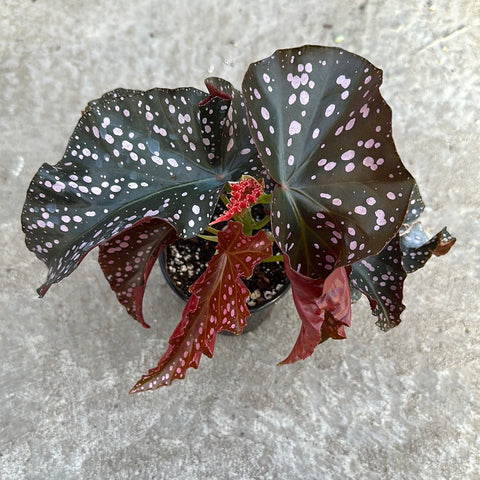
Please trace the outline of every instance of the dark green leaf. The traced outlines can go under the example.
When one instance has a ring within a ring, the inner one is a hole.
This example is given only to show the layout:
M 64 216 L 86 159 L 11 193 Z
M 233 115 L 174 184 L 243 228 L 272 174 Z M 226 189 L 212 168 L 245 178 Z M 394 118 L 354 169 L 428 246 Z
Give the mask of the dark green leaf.
M 407 211 L 403 224 L 401 232 L 406 229 L 416 221 L 420 216 L 424 210 L 425 206 L 419 190 L 418 184 L 415 182 L 414 186 L 411 193 Z
M 352 270 L 350 279 L 354 287 L 368 298 L 374 315 L 378 317 L 376 324 L 379 328 L 385 331 L 397 326 L 401 321 L 400 316 L 405 307 L 402 302 L 403 296 L 403 285 L 406 273 L 402 266 L 402 252 L 400 246 L 399 236 L 397 234 L 380 253 L 352 265 Z
M 361 297 L 362 299 L 362 294 L 359 290 L 355 288 L 351 282 L 350 283 L 350 288 L 351 298 L 351 302 L 353 303 L 357 302 Z
M 223 168 L 230 171 L 236 171 L 259 178 L 264 168 L 261 163 L 254 143 L 251 137 L 247 123 L 245 107 L 241 92 L 236 89 L 228 82 L 219 78 L 210 77 L 204 81 L 210 93 L 211 100 L 201 105 L 202 117 L 208 119 L 207 125 L 211 125 L 210 134 L 206 137 L 209 145 L 215 145 L 213 153 L 215 157 L 215 162 Z M 219 108 L 210 108 L 210 102 L 216 101 L 221 104 Z
M 379 92 L 382 76 L 381 71 L 362 58 L 337 48 L 306 46 L 301 48 L 276 51 L 274 55 L 250 66 L 244 79 L 243 90 L 250 127 L 263 163 L 277 184 L 273 192 L 272 209 L 272 231 L 283 252 L 288 254 L 293 268 L 305 275 L 325 277 L 337 266 L 348 265 L 379 252 L 399 229 L 404 218 L 414 181 L 402 164 L 392 139 L 391 111 Z
M 71 273 L 90 249 L 107 241 L 143 218 L 152 217 L 162 218 L 171 223 L 181 237 L 191 237 L 203 231 L 210 221 L 220 192 L 226 181 L 239 179 L 255 161 L 255 155 L 245 156 L 228 165 L 218 160 L 219 156 L 205 149 L 204 135 L 206 120 L 202 118 L 199 104 L 208 101 L 208 95 L 194 88 L 183 88 L 175 90 L 155 89 L 145 92 L 122 90 L 113 91 L 89 104 L 70 139 L 63 159 L 54 166 L 44 164 L 30 184 L 23 211 L 22 220 L 27 245 L 49 268 L 47 280 L 38 291 L 43 296 L 50 286 Z M 213 102 L 210 108 L 224 106 Z
M 400 241 L 403 254 L 403 266 L 407 273 L 412 273 L 418 269 L 423 267 L 433 254 L 439 256 L 446 254 L 454 244 L 456 240 L 445 228 L 429 239 L 418 220 L 425 207 L 417 184 L 416 183 L 411 194 L 407 213 L 401 231 Z

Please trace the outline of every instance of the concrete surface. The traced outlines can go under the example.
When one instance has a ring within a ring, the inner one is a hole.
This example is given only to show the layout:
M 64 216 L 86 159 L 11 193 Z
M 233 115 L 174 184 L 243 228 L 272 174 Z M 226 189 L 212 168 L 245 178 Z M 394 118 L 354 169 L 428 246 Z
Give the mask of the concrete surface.
M 479 209 L 480 67 L 480 5 L 478 0 L 326 1 L 233 0 L 229 1 L 146 0 L 105 2 L 64 0 L 0 0 L 0 252 L 0 479 L 404 479 L 479 479 L 480 452 L 479 349 L 480 235 Z M 326 343 L 309 359 L 293 366 L 275 367 L 293 345 L 299 325 L 291 300 L 286 298 L 256 333 L 218 339 L 214 360 L 206 360 L 181 383 L 152 393 L 127 396 L 127 391 L 144 371 L 156 363 L 178 318 L 181 306 L 155 270 L 147 294 L 145 312 L 153 328 L 147 331 L 129 319 L 115 299 L 91 255 L 72 276 L 52 288 L 44 300 L 37 300 L 34 289 L 42 282 L 47 270 L 24 246 L 19 218 L 28 182 L 43 162 L 56 163 L 61 157 L 68 138 L 86 102 L 115 87 L 146 89 L 157 86 L 201 85 L 209 74 L 222 76 L 238 86 L 249 63 L 272 54 L 275 49 L 308 43 L 333 45 L 344 37 L 341 46 L 364 56 L 386 72 L 382 92 L 393 108 L 394 133 L 400 155 L 419 182 L 428 207 L 423 221 L 432 233 L 446 225 L 459 239 L 452 252 L 409 278 L 405 293 L 407 308 L 400 326 L 386 334 L 377 330 L 365 301 L 355 306 L 347 341 Z

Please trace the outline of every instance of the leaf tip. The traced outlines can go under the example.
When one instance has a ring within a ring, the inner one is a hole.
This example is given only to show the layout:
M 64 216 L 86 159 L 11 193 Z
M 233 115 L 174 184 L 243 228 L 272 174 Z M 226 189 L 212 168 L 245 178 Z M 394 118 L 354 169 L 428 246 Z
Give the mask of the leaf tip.
M 151 329 L 150 325 L 145 322 L 142 310 L 140 305 L 140 310 L 139 310 L 136 312 L 128 312 L 133 318 L 139 322 L 141 326 L 147 329 Z
M 142 379 L 138 380 L 133 387 L 129 390 L 128 394 L 131 395 L 143 392 L 150 390 L 152 390 L 155 388 L 148 387 L 148 383 L 147 385 L 147 389 L 144 385 L 146 384 L 141 380 L 143 380 L 143 376 Z
M 51 285 L 49 283 L 45 283 L 40 287 L 36 289 L 37 295 L 38 293 L 38 298 L 43 298 L 49 289 Z
M 128 393 L 130 395 L 132 395 L 138 393 L 139 391 L 136 387 L 136 385 L 130 389 Z
M 442 256 L 447 254 L 456 242 L 457 239 L 450 234 L 445 227 L 440 233 L 440 239 L 435 249 L 433 250 L 433 254 L 438 257 Z
M 277 364 L 276 366 L 279 367 L 281 366 L 293 364 L 300 360 L 305 360 L 306 357 L 302 358 L 301 356 L 296 355 L 296 356 L 292 354 L 294 352 L 291 352 L 286 358 L 278 363 Z

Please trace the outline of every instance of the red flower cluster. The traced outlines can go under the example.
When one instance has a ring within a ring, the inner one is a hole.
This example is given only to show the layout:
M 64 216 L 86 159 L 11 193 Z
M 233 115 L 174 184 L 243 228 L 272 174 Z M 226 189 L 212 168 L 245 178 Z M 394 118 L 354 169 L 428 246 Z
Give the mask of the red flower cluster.
M 255 204 L 259 196 L 263 194 L 263 188 L 261 184 L 252 177 L 244 177 L 241 181 L 230 184 L 231 188 L 231 197 L 230 202 L 227 206 L 227 209 L 224 213 L 211 223 L 212 225 L 218 223 L 229 220 L 246 209 Z

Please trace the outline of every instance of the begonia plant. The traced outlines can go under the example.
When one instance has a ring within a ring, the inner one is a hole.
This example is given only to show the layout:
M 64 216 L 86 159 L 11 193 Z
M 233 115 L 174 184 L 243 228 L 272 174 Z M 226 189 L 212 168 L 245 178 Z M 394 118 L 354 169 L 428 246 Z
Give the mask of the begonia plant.
M 405 276 L 423 265 L 429 257 L 446 253 L 455 241 L 445 229 L 429 240 L 417 220 L 424 206 L 414 179 L 401 162 L 392 137 L 391 110 L 379 92 L 383 72 L 363 58 L 336 47 L 308 46 L 278 51 L 248 68 L 240 91 L 221 78 L 206 79 L 207 93 L 195 88 L 136 90 L 116 89 L 89 103 L 69 140 L 64 156 L 55 166 L 44 164 L 31 182 L 21 218 L 27 246 L 49 267 L 46 281 L 37 291 L 42 298 L 51 285 L 71 274 L 89 251 L 99 246 L 99 262 L 109 284 L 130 315 L 146 328 L 141 306 L 149 274 L 164 247 L 179 240 L 200 236 L 216 242 L 216 250 L 203 275 L 190 287 L 191 295 L 162 359 L 132 387 L 131 393 L 158 388 L 184 377 L 189 367 L 197 368 L 202 354 L 212 357 L 217 332 L 241 333 L 248 320 L 247 289 L 241 279 L 250 277 L 259 262 L 282 260 L 302 326 L 296 343 L 282 364 L 307 358 L 319 344 L 329 338 L 345 338 L 345 328 L 350 325 L 352 297 L 367 296 L 380 329 L 387 330 L 399 324 L 403 308 L 402 295 Z M 267 216 L 259 221 L 250 214 L 254 205 L 263 205 Z M 224 212 L 214 218 L 218 205 L 227 205 Z M 272 254 L 272 245 L 276 244 L 280 253 Z

